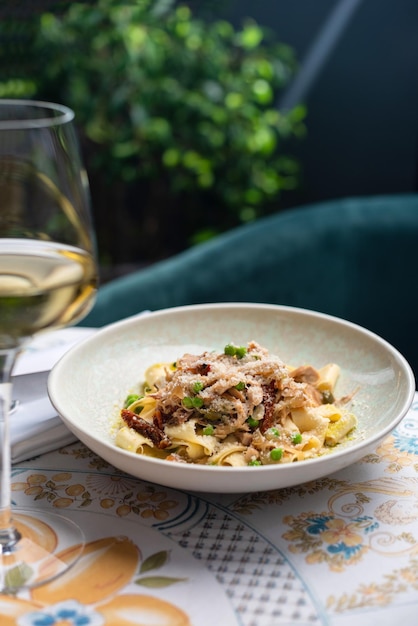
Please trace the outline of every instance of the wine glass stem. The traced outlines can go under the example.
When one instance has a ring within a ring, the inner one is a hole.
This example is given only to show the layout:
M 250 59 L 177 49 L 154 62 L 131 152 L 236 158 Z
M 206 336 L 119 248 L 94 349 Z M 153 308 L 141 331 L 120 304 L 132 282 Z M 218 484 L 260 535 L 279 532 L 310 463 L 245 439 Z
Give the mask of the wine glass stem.
M 20 534 L 13 526 L 11 510 L 11 452 L 9 422 L 9 415 L 11 400 L 11 394 L 12 384 L 10 380 L 11 371 L 17 355 L 18 349 L 0 349 L 0 424 L 1 446 L 1 466 L 0 489 L 0 553 L 7 553 L 12 551 L 14 546 L 20 538 Z

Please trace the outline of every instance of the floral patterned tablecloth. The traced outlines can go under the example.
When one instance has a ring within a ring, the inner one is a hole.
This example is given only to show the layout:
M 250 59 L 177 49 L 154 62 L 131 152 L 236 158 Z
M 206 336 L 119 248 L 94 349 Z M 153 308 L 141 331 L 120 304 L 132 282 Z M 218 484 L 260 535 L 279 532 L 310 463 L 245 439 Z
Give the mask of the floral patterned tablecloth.
M 142 481 L 118 471 L 78 442 L 13 467 L 13 504 L 28 509 L 39 507 L 54 510 L 77 522 L 86 534 L 86 547 L 77 565 L 62 577 L 33 591 L 12 597 L 0 596 L 0 623 L 27 626 L 135 625 L 254 626 L 310 625 L 355 626 L 392 626 L 396 623 L 416 624 L 418 605 L 418 394 L 411 409 L 395 431 L 373 452 L 354 465 L 326 478 L 287 489 L 243 495 L 220 495 L 179 491 Z

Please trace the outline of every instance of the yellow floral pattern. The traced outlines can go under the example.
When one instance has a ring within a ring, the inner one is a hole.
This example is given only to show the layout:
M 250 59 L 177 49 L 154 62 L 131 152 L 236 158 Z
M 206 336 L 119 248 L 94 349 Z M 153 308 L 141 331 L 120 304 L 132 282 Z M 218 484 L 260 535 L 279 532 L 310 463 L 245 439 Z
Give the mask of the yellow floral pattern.
M 397 595 L 409 591 L 418 592 L 418 559 L 412 558 L 409 567 L 405 568 L 396 569 L 389 575 L 384 576 L 382 582 L 378 583 L 364 584 L 360 584 L 354 592 L 343 594 L 339 597 L 332 595 L 328 598 L 327 608 L 336 612 L 341 613 L 348 610 L 357 610 L 361 608 L 366 608 L 380 606 L 386 606 L 392 603 Z
M 63 509 L 75 507 L 89 508 L 93 503 L 105 510 L 113 509 L 118 517 L 123 517 L 131 513 L 145 519 L 150 518 L 161 521 L 168 519 L 170 512 L 178 506 L 179 502 L 168 497 L 166 491 L 158 486 L 148 485 L 142 489 L 138 489 L 138 483 L 123 475 L 107 476 L 94 475 L 86 478 L 86 486 L 76 480 L 71 472 L 59 472 L 49 477 L 45 474 L 39 473 L 34 473 L 26 477 L 24 482 L 17 481 L 12 484 L 12 492 L 21 491 L 35 501 L 46 499 L 54 508 Z
M 305 500 L 315 503 L 315 497 L 322 505 L 321 509 L 302 510 L 298 513 L 285 515 L 281 519 L 281 536 L 287 543 L 289 553 L 303 557 L 306 566 L 325 566 L 331 571 L 343 575 L 361 562 L 366 565 L 370 556 L 403 558 L 403 566 L 386 573 L 383 569 L 379 579 L 372 582 L 360 584 L 349 592 L 329 595 L 326 601 L 326 608 L 331 613 L 338 613 L 365 608 L 385 606 L 393 602 L 395 598 L 418 590 L 418 530 L 416 522 L 418 518 L 418 453 L 418 428 L 416 417 L 410 416 L 378 446 L 373 454 L 369 454 L 360 461 L 359 465 L 379 465 L 383 471 L 378 478 L 358 482 L 331 477 L 327 477 L 295 487 L 262 493 L 250 494 L 241 497 L 233 503 L 232 508 L 239 515 L 256 515 L 269 507 L 276 507 L 280 511 L 284 505 L 292 510 L 295 504 Z
M 363 462 L 370 463 L 379 463 L 385 465 L 384 471 L 392 474 L 401 472 L 405 468 L 418 472 L 418 421 L 414 414 L 418 412 L 418 402 L 415 401 L 409 413 L 400 424 L 377 448 L 375 452 L 364 457 Z
M 106 537 L 86 544 L 76 564 L 64 574 L 48 583 L 35 588 L 30 593 L 30 599 L 0 594 L 0 613 L 2 626 L 37 626 L 41 625 L 56 626 L 97 626 L 101 625 L 114 626 L 134 626 L 140 624 L 147 626 L 158 624 L 162 626 L 190 626 L 190 621 L 186 613 L 171 603 L 150 595 L 124 593 L 124 588 L 139 574 L 135 584 L 147 586 L 163 586 L 177 583 L 182 580 L 161 576 L 150 576 L 149 572 L 164 566 L 170 556 L 164 552 L 149 556 L 144 561 L 140 550 L 130 539 L 123 537 Z M 57 555 L 64 563 L 79 546 L 72 546 Z
M 386 472 L 391 473 L 399 473 L 405 468 L 411 468 L 418 473 L 418 450 L 411 446 L 407 449 L 402 448 L 400 445 L 400 438 L 395 435 L 390 435 L 377 449 L 375 454 L 370 454 L 363 458 L 363 462 L 370 463 L 386 463 Z
M 243 625 L 281 623 L 275 612 L 288 610 L 290 594 L 283 592 L 283 606 L 276 586 L 282 578 L 285 590 L 301 585 L 298 603 L 288 614 L 287 623 L 303 614 L 310 623 L 326 622 L 338 614 L 355 615 L 360 624 L 375 623 L 384 607 L 410 604 L 415 607 L 418 587 L 418 408 L 417 402 L 412 411 L 376 449 L 354 465 L 331 476 L 289 488 L 236 496 L 214 496 L 207 499 L 204 494 L 189 494 L 140 481 L 116 470 L 80 443 L 56 451 L 53 462 L 16 470 L 13 491 L 17 501 L 44 501 L 45 505 L 64 512 L 95 511 L 124 527 L 129 518 L 144 531 L 145 527 L 155 527 L 208 568 L 225 587 L 226 593 Z M 174 577 L 163 550 L 142 556 L 138 542 L 125 537 L 130 555 L 135 554 L 136 574 L 130 566 L 125 567 L 125 584 L 99 597 L 93 585 L 85 581 L 81 595 L 54 595 L 49 585 L 25 598 L 1 597 L 0 615 L 14 616 L 4 625 L 33 626 L 47 615 L 50 625 L 83 623 L 89 626 L 137 624 L 138 606 L 155 613 L 143 624 L 189 624 L 190 618 L 176 602 L 187 584 L 176 563 Z M 179 596 L 161 595 L 154 590 L 163 584 L 171 585 L 168 594 L 179 590 Z M 117 538 L 104 536 L 115 569 L 119 566 L 110 544 Z M 148 586 L 149 593 L 132 594 L 132 585 Z M 90 541 L 86 549 L 96 556 L 97 543 Z M 60 471 L 51 468 L 66 467 Z
M 310 564 L 327 563 L 332 571 L 342 571 L 348 566 L 360 561 L 369 548 L 364 542 L 364 535 L 377 526 L 370 517 L 365 516 L 353 518 L 349 523 L 345 520 L 325 512 L 318 514 L 310 511 L 297 517 L 291 516 L 286 516 L 283 521 L 292 529 L 283 534 L 283 538 L 290 542 L 289 551 L 296 553 L 307 553 L 306 562 Z

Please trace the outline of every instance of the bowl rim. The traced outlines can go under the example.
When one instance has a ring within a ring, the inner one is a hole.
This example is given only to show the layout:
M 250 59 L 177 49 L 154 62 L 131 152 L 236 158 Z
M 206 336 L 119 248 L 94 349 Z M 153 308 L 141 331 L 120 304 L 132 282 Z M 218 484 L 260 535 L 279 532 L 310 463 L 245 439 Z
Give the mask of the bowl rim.
M 397 414 L 380 430 L 365 439 L 360 439 L 348 447 L 336 450 L 331 453 L 304 460 L 299 463 L 260 466 L 256 468 L 257 475 L 288 473 L 291 466 L 291 472 L 296 474 L 295 470 L 302 471 L 302 467 L 308 470 L 311 466 L 318 467 L 324 465 L 330 459 L 343 461 L 347 456 L 352 456 L 354 451 L 359 453 L 353 463 L 368 452 L 360 453 L 365 448 L 370 448 L 383 439 L 398 425 L 411 407 L 415 393 L 415 378 L 411 367 L 400 351 L 382 337 L 362 326 L 348 320 L 314 310 L 291 306 L 248 302 L 218 302 L 214 303 L 193 304 L 167 308 L 154 311 L 145 311 L 102 327 L 96 332 L 82 340 L 61 357 L 51 370 L 47 384 L 48 394 L 51 402 L 70 430 L 71 418 L 66 415 L 59 397 L 59 381 L 61 373 L 78 354 L 93 344 L 122 329 L 141 324 L 141 320 L 168 317 L 174 313 L 185 314 L 195 311 L 206 311 L 226 309 L 243 309 L 275 311 L 317 318 L 350 328 L 384 347 L 393 357 L 404 374 L 406 390 Z M 232 467 L 171 463 L 170 470 L 174 475 L 193 472 L 197 475 L 207 475 L 214 476 L 220 472 L 232 476 L 251 473 L 255 471 L 253 467 Z M 100 439 L 100 446 L 109 450 L 112 454 L 116 453 L 123 458 L 131 460 L 135 459 L 138 466 L 145 464 L 150 467 L 155 466 L 167 468 L 167 460 L 142 455 L 120 448 L 105 439 Z M 80 429 L 87 439 L 95 441 L 96 436 L 76 425 L 76 435 Z M 341 464 L 341 469 L 351 463 Z

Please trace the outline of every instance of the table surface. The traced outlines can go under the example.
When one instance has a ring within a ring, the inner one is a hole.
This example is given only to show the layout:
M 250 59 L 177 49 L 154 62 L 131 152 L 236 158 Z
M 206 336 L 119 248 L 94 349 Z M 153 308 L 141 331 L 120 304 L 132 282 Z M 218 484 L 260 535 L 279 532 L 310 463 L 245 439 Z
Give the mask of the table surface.
M 132 624 L 208 625 L 273 626 L 289 625 L 384 626 L 405 620 L 415 624 L 418 600 L 418 394 L 410 410 L 394 432 L 361 461 L 333 475 L 292 488 L 249 494 L 225 495 L 184 492 L 141 481 L 114 468 L 78 442 L 13 466 L 13 504 L 29 510 L 38 507 L 60 513 L 77 522 L 84 530 L 87 545 L 78 565 L 54 582 L 12 599 L 0 596 L 0 615 L 21 616 L 14 623 L 25 625 Z

